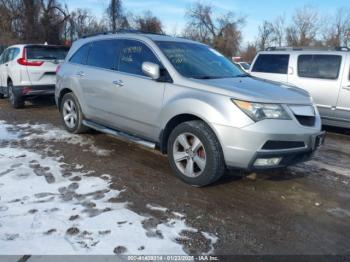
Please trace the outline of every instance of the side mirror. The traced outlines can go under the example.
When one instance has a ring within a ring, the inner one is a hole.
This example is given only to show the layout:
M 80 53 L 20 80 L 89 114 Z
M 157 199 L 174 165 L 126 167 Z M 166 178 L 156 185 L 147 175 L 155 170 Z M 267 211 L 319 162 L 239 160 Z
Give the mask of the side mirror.
M 154 80 L 156 80 L 160 78 L 160 69 L 159 65 L 155 64 L 156 63 L 147 62 L 143 62 L 142 67 L 142 71 L 148 76 Z

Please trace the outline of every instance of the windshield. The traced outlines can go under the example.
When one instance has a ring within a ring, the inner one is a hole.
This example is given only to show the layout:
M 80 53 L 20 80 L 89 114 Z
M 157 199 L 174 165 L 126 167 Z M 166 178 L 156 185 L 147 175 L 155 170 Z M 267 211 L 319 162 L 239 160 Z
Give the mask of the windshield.
M 157 44 L 174 67 L 181 75 L 189 78 L 204 79 L 227 78 L 246 76 L 244 72 L 217 51 L 207 46 L 201 44 L 178 42 L 174 42 L 158 41 Z
M 34 59 L 55 60 L 64 60 L 69 50 L 70 49 L 66 47 L 52 46 L 28 46 L 27 48 L 26 46 L 26 51 L 27 59 L 31 59 L 36 60 Z

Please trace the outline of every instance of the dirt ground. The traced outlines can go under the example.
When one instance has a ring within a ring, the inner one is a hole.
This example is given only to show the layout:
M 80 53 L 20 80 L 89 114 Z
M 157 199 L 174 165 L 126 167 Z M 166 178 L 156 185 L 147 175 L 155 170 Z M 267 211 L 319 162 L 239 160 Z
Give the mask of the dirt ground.
M 130 209 L 140 214 L 151 213 L 156 219 L 151 223 L 159 223 L 169 216 L 168 212 L 159 212 L 144 208 L 149 202 L 186 215 L 186 223 L 190 226 L 215 235 L 218 239 L 214 246 L 214 254 L 222 255 L 229 254 L 350 254 L 350 133 L 346 130 L 329 128 L 326 143 L 316 155 L 313 161 L 273 173 L 257 174 L 257 179 L 252 179 L 237 171 L 228 172 L 220 181 L 211 186 L 203 188 L 194 188 L 183 183 L 172 174 L 166 157 L 157 152 L 96 132 L 82 136 L 92 139 L 97 147 L 107 150 L 112 150 L 110 155 L 99 156 L 83 149 L 78 145 L 46 141 L 63 155 L 65 163 L 83 165 L 85 170 L 94 170 L 93 176 L 112 175 L 111 187 L 122 191 L 120 199 L 111 201 L 128 201 Z M 6 100 L 0 100 L 0 119 L 12 124 L 50 124 L 62 128 L 56 106 L 52 103 L 42 103 L 28 104 L 25 109 L 15 110 L 11 109 Z M 191 236 L 186 240 L 181 240 L 185 250 L 190 254 L 197 254 L 209 251 L 207 240 L 193 232 L 186 232 Z M 38 144 L 32 149 L 39 152 L 42 145 Z

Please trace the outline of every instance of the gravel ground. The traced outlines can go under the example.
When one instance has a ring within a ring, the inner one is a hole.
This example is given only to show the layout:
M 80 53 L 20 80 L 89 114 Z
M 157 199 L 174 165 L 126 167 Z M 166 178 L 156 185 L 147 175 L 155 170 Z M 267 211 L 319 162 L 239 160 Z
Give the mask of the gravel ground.
M 79 136 L 83 140 L 67 137 L 61 139 L 56 136 L 62 133 L 62 127 L 56 107 L 50 102 L 37 101 L 37 103 L 27 105 L 25 109 L 15 110 L 11 109 L 6 100 L 0 100 L 0 119 L 11 125 L 19 132 L 24 132 L 32 142 L 24 141 L 16 143 L 15 146 L 37 154 L 59 157 L 71 172 L 78 170 L 86 176 L 101 178 L 108 173 L 110 181 L 107 188 L 118 193 L 118 197 L 108 200 L 113 203 L 127 203 L 128 209 L 137 215 L 148 217 L 143 223 L 144 229 L 153 237 L 159 237 L 159 232 L 149 229 L 165 223 L 174 217 L 180 217 L 187 227 L 197 229 L 184 231 L 175 240 L 187 254 L 196 254 L 211 253 L 220 255 L 233 254 L 350 254 L 350 135 L 347 130 L 329 129 L 325 145 L 321 148 L 312 161 L 281 171 L 249 177 L 240 172 L 230 171 L 214 185 L 203 188 L 193 188 L 180 181 L 172 174 L 166 157 L 157 152 L 96 132 Z M 31 127 L 46 125 L 53 133 L 43 136 L 42 131 Z M 114 252 L 125 252 L 124 246 L 116 246 Z M 52 178 L 45 176 L 47 183 L 52 183 Z M 9 145 L 2 143 L 0 149 Z M 69 233 L 75 234 L 74 227 Z

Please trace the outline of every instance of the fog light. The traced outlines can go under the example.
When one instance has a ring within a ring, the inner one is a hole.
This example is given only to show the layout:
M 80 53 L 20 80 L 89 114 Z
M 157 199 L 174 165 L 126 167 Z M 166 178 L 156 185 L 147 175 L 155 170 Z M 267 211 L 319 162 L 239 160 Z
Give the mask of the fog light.
M 254 166 L 258 167 L 269 166 L 278 166 L 280 163 L 282 159 L 281 157 L 278 157 L 274 158 L 259 158 L 255 161 Z

